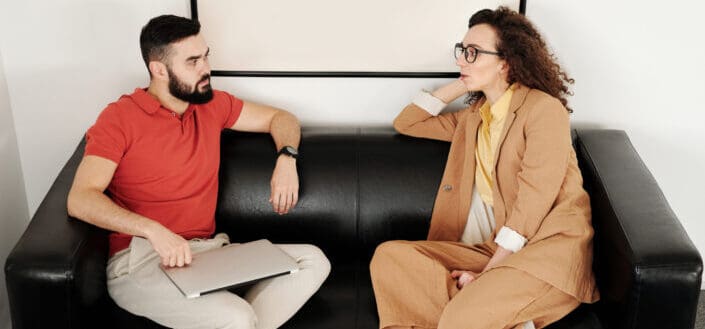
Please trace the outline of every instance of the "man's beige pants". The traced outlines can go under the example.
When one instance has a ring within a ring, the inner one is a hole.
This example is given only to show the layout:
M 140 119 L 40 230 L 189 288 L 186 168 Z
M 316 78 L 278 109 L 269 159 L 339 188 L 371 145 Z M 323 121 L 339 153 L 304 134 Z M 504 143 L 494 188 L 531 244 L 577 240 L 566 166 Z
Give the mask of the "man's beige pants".
M 242 297 L 225 290 L 204 295 L 197 298 L 187 299 L 159 268 L 160 258 L 147 240 L 135 237 L 132 241 L 129 248 L 119 252 L 109 259 L 107 268 L 108 292 L 117 305 L 134 314 L 146 317 L 164 326 L 175 328 L 269 329 L 279 327 L 297 312 L 304 303 L 318 290 L 330 271 L 330 263 L 320 249 L 312 245 L 299 244 L 277 245 L 298 262 L 300 269 L 297 273 L 264 280 L 256 284 Z M 188 241 L 194 253 L 221 247 L 230 243 L 226 234 L 218 234 L 212 239 L 196 239 Z

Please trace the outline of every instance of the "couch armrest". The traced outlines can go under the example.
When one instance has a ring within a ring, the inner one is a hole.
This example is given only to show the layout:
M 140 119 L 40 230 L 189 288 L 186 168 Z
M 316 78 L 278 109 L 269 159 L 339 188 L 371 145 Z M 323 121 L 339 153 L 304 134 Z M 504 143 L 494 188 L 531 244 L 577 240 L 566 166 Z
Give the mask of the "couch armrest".
M 106 287 L 105 270 L 107 257 L 107 233 L 91 225 L 69 217 L 66 208 L 67 196 L 77 167 L 83 155 L 84 143 L 81 143 L 61 172 L 35 214 L 28 227 L 8 257 L 5 266 L 7 288 L 13 325 L 14 329 L 31 328 L 75 328 L 90 327 L 93 320 L 101 316 L 92 310 L 92 306 L 99 302 L 107 294 Z
M 602 298 L 598 306 L 600 317 L 607 328 L 694 328 L 702 271 L 702 259 L 666 200 L 662 192 L 623 131 L 622 130 L 578 130 L 576 149 L 585 181 L 585 186 L 591 197 L 595 231 L 594 248 L 595 252 L 594 267 Z

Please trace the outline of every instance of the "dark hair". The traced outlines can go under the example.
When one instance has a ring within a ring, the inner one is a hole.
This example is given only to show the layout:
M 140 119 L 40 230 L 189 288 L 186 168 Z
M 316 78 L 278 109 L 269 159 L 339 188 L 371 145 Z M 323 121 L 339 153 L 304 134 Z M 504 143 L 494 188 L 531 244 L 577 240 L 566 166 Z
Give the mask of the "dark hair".
M 567 105 L 566 95 L 573 95 L 568 88 L 568 84 L 574 84 L 574 79 L 570 78 L 557 62 L 556 58 L 548 49 L 542 37 L 530 21 L 524 16 L 506 7 L 502 6 L 495 10 L 485 9 L 477 12 L 469 20 L 468 28 L 480 24 L 487 24 L 493 27 L 498 37 L 496 48 L 501 55 L 499 56 L 509 64 L 508 81 L 511 84 L 518 82 L 530 88 L 540 90 L 560 100 L 569 112 L 574 112 Z M 483 97 L 482 92 L 470 92 L 467 102 L 471 104 Z
M 200 23 L 197 21 L 173 15 L 163 15 L 153 18 L 142 28 L 140 36 L 140 46 L 143 59 L 148 68 L 150 61 L 157 61 L 166 62 L 169 55 L 169 45 L 185 38 L 198 34 L 200 30 Z

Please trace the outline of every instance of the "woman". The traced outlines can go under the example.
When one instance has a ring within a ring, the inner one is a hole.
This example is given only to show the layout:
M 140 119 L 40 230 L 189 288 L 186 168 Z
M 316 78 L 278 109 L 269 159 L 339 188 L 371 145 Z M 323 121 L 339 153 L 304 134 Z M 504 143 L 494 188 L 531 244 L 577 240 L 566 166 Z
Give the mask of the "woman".
M 599 299 L 592 271 L 592 231 L 588 196 L 582 187 L 582 179 L 571 142 L 567 104 L 568 84 L 573 82 L 558 65 L 533 25 L 523 16 L 505 7 L 494 10 L 482 10 L 470 17 L 468 33 L 455 49 L 460 78 L 430 93 L 423 92 L 395 118 L 394 126 L 401 134 L 452 142 L 447 163 L 436 199 L 427 241 L 389 241 L 378 246 L 370 266 L 380 319 L 380 328 L 518 328 L 544 327 L 568 314 L 582 302 L 590 303 Z M 458 112 L 438 114 L 448 103 L 469 92 L 469 108 Z

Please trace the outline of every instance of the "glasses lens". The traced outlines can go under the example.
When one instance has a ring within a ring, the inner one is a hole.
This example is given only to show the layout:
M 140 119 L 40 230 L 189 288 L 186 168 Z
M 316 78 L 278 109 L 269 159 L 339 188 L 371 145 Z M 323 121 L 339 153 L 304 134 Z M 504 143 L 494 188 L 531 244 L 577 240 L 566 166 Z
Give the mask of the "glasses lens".
M 477 56 L 477 49 L 471 46 L 469 46 L 466 50 L 466 58 L 469 63 L 473 63 L 475 60 Z
M 454 48 L 454 55 L 456 59 L 459 59 L 462 55 L 463 57 L 464 48 L 463 50 L 462 45 L 458 44 L 456 44 Z

